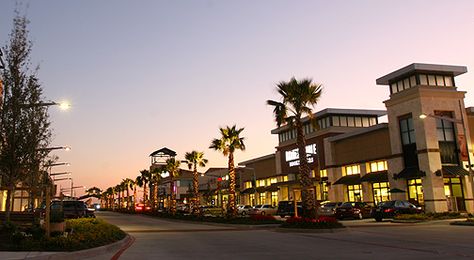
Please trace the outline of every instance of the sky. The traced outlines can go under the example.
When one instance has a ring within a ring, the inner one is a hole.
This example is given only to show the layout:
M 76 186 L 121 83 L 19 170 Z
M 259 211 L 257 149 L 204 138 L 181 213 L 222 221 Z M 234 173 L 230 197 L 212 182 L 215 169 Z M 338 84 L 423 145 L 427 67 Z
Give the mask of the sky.
M 323 94 L 314 111 L 330 108 L 384 109 L 383 101 L 389 98 L 388 87 L 375 85 L 375 79 L 414 62 L 468 66 L 468 73 L 456 78 L 457 89 L 467 91 L 465 105 L 474 107 L 474 96 L 471 91 L 474 81 L 474 20 L 474 1 L 379 1 L 281 1 L 275 0 L 243 1 L 144 1 L 94 0 L 72 1 L 22 1 L 2 0 L 0 4 L 0 46 L 7 44 L 16 5 L 29 19 L 30 38 L 33 42 L 32 64 L 40 66 L 39 76 L 47 99 L 55 101 L 68 100 L 73 105 L 67 113 L 51 106 L 50 111 L 54 134 L 53 145 L 70 145 L 71 151 L 55 151 L 61 162 L 69 162 L 71 167 L 56 167 L 53 172 L 71 171 L 75 186 L 108 188 L 117 184 L 124 178 L 134 178 L 150 165 L 150 153 L 165 146 L 176 151 L 179 159 L 184 159 L 184 153 L 194 150 L 203 151 L 209 160 L 208 167 L 226 167 L 227 160 L 221 153 L 208 149 L 212 139 L 219 137 L 219 127 L 235 124 L 246 129 L 241 133 L 245 137 L 246 151 L 235 153 L 237 162 L 274 153 L 278 139 L 269 132 L 275 127 L 271 108 L 264 101 L 278 98 L 275 88 L 277 83 L 292 78 L 308 78 L 323 85 Z

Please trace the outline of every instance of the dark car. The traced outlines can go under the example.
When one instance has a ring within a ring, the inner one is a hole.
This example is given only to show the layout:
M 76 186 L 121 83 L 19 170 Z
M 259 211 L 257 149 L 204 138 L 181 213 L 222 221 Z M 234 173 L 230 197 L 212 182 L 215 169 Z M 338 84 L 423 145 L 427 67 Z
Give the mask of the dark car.
M 93 217 L 95 217 L 94 211 L 89 210 L 86 205 L 83 201 L 53 201 L 51 204 L 51 211 L 58 211 L 62 210 L 64 215 L 64 218 L 68 219 L 72 218 Z
M 407 201 L 399 200 L 394 200 L 392 201 L 388 201 L 379 203 L 376 208 L 373 209 L 372 214 L 372 218 L 373 216 L 377 222 L 381 222 L 383 218 L 392 218 L 399 214 L 415 214 L 422 213 L 422 209 Z
M 372 208 L 371 206 L 364 202 L 345 202 L 340 206 L 335 209 L 335 216 L 337 219 L 352 218 L 357 219 L 361 219 L 366 218 L 371 216 L 371 212 Z
M 294 216 L 295 214 L 295 208 L 294 201 L 280 201 L 278 204 L 278 208 L 276 214 L 283 218 L 287 216 Z M 302 206 L 301 202 L 297 202 L 297 211 L 298 215 L 301 215 L 302 213 Z

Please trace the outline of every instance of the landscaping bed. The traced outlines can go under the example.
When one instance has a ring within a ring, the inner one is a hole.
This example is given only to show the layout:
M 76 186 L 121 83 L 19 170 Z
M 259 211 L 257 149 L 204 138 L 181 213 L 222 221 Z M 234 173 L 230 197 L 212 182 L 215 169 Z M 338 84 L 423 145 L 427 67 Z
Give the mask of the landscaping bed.
M 66 232 L 52 232 L 50 238 L 46 238 L 44 230 L 38 225 L 26 228 L 22 228 L 12 224 L 7 224 L 0 226 L 0 250 L 5 251 L 73 251 L 87 249 L 106 245 L 120 240 L 126 237 L 126 233 L 121 230 L 117 227 L 99 219 L 84 218 L 76 219 L 66 220 Z
M 281 228 L 296 229 L 335 229 L 344 228 L 344 226 L 334 217 L 321 216 L 316 219 L 297 217 L 293 217 L 289 218 L 280 226 Z
M 466 215 L 462 215 L 461 213 L 455 212 L 445 212 L 441 213 L 433 213 L 411 214 L 401 214 L 394 217 L 394 221 L 397 222 L 397 221 L 402 222 L 419 222 L 426 221 L 439 220 L 454 219 L 466 217 Z

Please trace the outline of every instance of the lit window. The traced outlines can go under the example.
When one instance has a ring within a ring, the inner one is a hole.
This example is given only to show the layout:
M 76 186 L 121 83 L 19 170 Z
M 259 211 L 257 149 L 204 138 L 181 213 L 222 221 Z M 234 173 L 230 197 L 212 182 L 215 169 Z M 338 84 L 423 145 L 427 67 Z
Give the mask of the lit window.
M 383 160 L 381 161 L 375 161 L 367 163 L 366 166 L 367 173 L 377 172 L 382 171 L 384 171 L 388 169 L 387 165 L 387 161 Z
M 362 125 L 363 127 L 367 127 L 370 126 L 369 123 L 369 119 L 366 117 L 362 117 Z
M 362 200 L 362 190 L 361 185 L 348 185 L 347 188 L 348 201 L 351 202 L 361 202 Z
M 332 117 L 333 125 L 334 126 L 340 126 L 339 116 L 338 118 L 338 116 L 334 116 Z
M 355 126 L 354 121 L 354 117 L 347 117 L 347 124 L 349 127 L 353 127 Z
M 362 122 L 361 117 L 355 117 L 355 126 L 357 127 L 361 127 L 362 126 Z
M 392 93 L 394 94 L 398 92 L 396 83 L 393 83 L 390 85 Z
M 320 170 L 320 177 L 327 177 L 327 171 L 325 168 L 324 170 Z
M 347 121 L 347 117 L 345 116 L 340 116 L 340 125 L 343 126 L 348 126 Z
M 272 184 L 277 183 L 277 178 L 270 178 L 270 184 Z
M 360 165 L 349 165 L 351 166 L 347 166 L 343 167 L 343 175 L 347 175 L 360 174 Z

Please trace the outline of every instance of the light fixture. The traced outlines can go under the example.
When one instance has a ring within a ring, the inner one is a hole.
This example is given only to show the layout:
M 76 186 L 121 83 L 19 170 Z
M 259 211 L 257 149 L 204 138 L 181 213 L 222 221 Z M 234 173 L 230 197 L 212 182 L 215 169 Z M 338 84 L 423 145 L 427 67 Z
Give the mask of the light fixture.
M 419 117 L 420 119 L 424 119 L 428 116 L 425 114 L 420 114 Z

